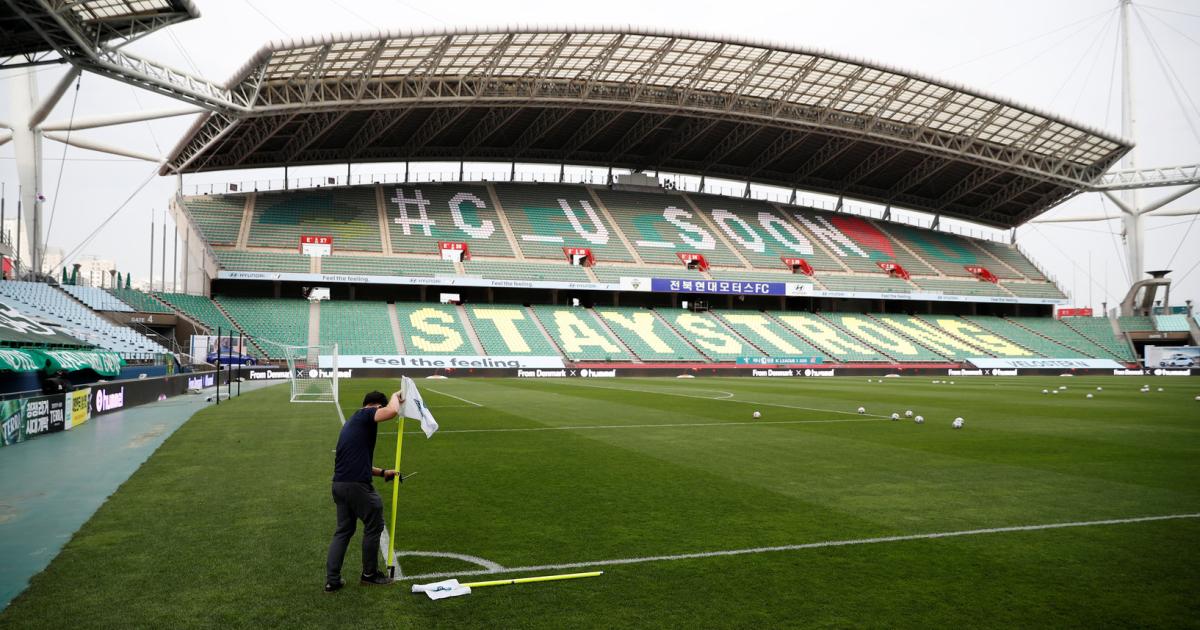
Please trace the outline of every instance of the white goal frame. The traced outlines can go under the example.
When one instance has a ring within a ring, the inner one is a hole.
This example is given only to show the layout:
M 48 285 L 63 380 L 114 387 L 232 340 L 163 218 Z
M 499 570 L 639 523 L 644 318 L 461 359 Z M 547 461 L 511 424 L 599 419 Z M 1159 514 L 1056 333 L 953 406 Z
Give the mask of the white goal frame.
M 333 403 L 343 425 L 346 420 L 340 406 L 339 389 L 339 348 L 338 343 L 307 346 L 281 344 L 260 338 L 258 341 L 266 343 L 279 350 L 287 362 L 290 387 L 290 403 Z M 320 363 L 320 356 L 331 356 L 331 362 L 327 377 L 324 375 Z

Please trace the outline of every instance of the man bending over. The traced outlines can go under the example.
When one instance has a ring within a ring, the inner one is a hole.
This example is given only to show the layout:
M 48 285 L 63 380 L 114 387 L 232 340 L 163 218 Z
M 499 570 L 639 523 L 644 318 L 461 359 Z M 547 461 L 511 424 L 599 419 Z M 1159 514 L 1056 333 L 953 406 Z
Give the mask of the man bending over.
M 360 580 L 361 584 L 378 585 L 387 584 L 391 581 L 377 566 L 381 533 L 384 527 L 382 501 L 372 484 L 372 476 L 379 476 L 389 481 L 398 476 L 397 471 L 373 467 L 371 463 L 376 442 L 378 424 L 396 418 L 399 414 L 403 400 L 399 391 L 393 394 L 389 400 L 382 392 L 374 391 L 364 396 L 363 405 L 342 427 L 336 449 L 332 493 L 337 512 L 337 526 L 328 551 L 325 591 L 332 593 L 342 588 L 341 570 L 346 550 L 360 519 L 364 525 L 362 548 L 362 572 Z

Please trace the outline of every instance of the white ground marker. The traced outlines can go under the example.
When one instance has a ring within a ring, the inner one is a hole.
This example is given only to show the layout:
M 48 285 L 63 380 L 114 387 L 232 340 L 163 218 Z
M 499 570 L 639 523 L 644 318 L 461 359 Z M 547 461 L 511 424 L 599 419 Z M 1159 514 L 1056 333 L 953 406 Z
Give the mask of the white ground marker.
M 1129 524 L 1137 523 L 1200 518 L 1200 513 L 1180 514 L 1028 525 L 882 537 L 739 549 L 627 558 L 505 568 L 498 570 L 487 569 L 470 571 L 431 573 L 404 577 L 405 580 L 421 580 L 437 578 L 503 573 L 526 572 L 647 563 L 794 551 L 832 547 L 861 545 L 960 537 L 993 534 Z

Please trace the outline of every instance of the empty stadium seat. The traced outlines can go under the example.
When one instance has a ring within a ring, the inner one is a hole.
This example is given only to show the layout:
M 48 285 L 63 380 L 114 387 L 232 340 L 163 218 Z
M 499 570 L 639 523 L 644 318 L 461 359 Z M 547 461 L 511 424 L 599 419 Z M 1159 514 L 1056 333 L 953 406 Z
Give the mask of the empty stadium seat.
M 208 297 L 177 293 L 170 293 L 162 292 L 154 294 L 160 299 L 167 303 L 186 316 L 209 329 L 210 334 L 216 334 L 219 328 L 222 334 L 237 330 L 233 323 L 217 307 Z
M 397 350 L 386 302 L 328 300 L 320 301 L 319 335 L 321 345 L 338 344 L 338 353 L 344 355 L 395 354 Z
M 438 253 L 438 241 L 466 242 L 472 254 L 507 257 L 515 257 L 486 187 L 478 184 L 443 183 L 439 184 L 384 185 L 382 189 L 392 250 L 396 252 L 427 254 Z
M 740 357 L 753 357 L 764 356 L 761 352 L 729 329 L 711 313 L 662 308 L 657 310 L 664 320 L 685 340 L 689 342 L 703 354 L 716 361 L 735 361 Z
M 1162 332 L 1190 332 L 1190 329 L 1187 315 L 1177 314 L 1169 315 L 1156 315 L 1153 317 L 1155 330 Z
M 615 334 L 643 361 L 705 361 L 704 357 L 692 346 L 677 336 L 671 328 L 656 316 L 654 312 L 646 309 L 625 307 L 597 307 L 593 310 L 606 322 L 610 330 Z
M 1137 360 L 1127 341 L 1117 336 L 1112 329 L 1111 320 L 1105 317 L 1064 317 L 1060 321 L 1095 343 L 1120 360 L 1130 362 Z
M 310 271 L 310 257 L 298 253 L 290 254 L 275 252 L 228 250 L 214 249 L 219 266 L 225 269 L 233 271 L 264 271 L 306 273 Z
M 1017 297 L 1035 298 L 1062 299 L 1066 297 L 1062 292 L 1054 283 L 1046 281 L 1037 282 L 1001 281 L 1001 286 Z
M 247 196 L 243 195 L 214 195 L 206 196 L 183 197 L 182 202 L 183 207 L 207 242 L 211 245 L 235 245 L 240 232 Z
M 610 334 L 602 328 L 587 308 L 540 305 L 533 307 L 534 314 L 560 349 L 563 355 L 572 360 L 613 361 L 628 361 L 632 358 Z
M 1138 332 L 1151 331 L 1155 330 L 1155 324 L 1153 319 L 1148 316 L 1120 316 L 1118 319 L 1118 325 L 1121 331 L 1126 332 Z
M 597 188 L 596 192 L 620 229 L 645 262 L 682 265 L 677 253 L 701 253 L 710 265 L 744 267 L 742 263 L 694 212 L 691 206 L 683 196 L 671 193 L 650 193 L 619 191 Z
M 873 347 L 900 362 L 945 362 L 945 357 L 910 339 L 899 331 L 864 314 L 825 313 L 821 315 L 827 320 L 856 338 L 861 343 Z
M 1074 358 L 1093 358 L 1092 356 L 1078 349 L 1060 343 L 1055 339 L 1037 333 L 1030 329 L 1003 318 L 994 316 L 972 316 L 963 318 L 969 321 L 1043 357 L 1063 359 Z
M 935 230 L 917 228 L 903 224 L 887 223 L 882 227 L 897 238 L 902 240 L 928 263 L 947 276 L 974 277 L 965 267 L 969 265 L 982 265 L 984 253 L 960 236 Z
M 10 306 L 35 319 L 45 319 L 62 327 L 65 334 L 90 344 L 116 352 L 126 359 L 150 359 L 154 354 L 170 352 L 166 347 L 126 326 L 119 326 L 100 316 L 72 297 L 50 285 L 42 283 L 13 281 L 0 281 L 0 294 Z
M 921 290 L 937 292 L 948 295 L 978 296 L 991 297 L 1010 297 L 1010 295 L 997 284 L 978 280 L 962 280 L 938 278 L 912 278 L 912 282 L 918 286 Z
M 60 285 L 61 288 L 91 309 L 99 311 L 134 312 L 133 308 L 105 290 L 97 287 L 70 285 Z
M 1007 320 L 1029 329 L 1058 343 L 1077 350 L 1093 358 L 1106 358 L 1120 360 L 1126 360 L 1120 353 L 1120 344 L 1113 334 L 1108 318 L 1065 318 L 1061 320 L 1048 317 L 1008 317 Z M 1069 326 L 1066 320 L 1096 320 L 1094 324 L 1103 327 L 1108 327 L 1105 335 L 1104 329 L 1093 330 L 1091 334 L 1084 335 L 1077 327 L 1090 330 L 1094 323 L 1079 321 Z M 1099 344 L 1093 336 L 1105 340 L 1106 345 Z
M 490 355 L 507 356 L 558 356 L 559 352 L 532 319 L 533 315 L 525 308 L 521 306 L 494 305 L 480 306 L 471 305 L 465 308 L 472 326 L 485 352 Z
M 174 311 L 157 300 L 150 294 L 140 291 L 132 289 L 109 289 L 108 291 L 121 300 L 132 307 L 136 311 L 146 313 L 151 313 L 174 314 Z
M 590 248 L 597 261 L 635 262 L 634 257 L 626 248 L 585 187 L 554 184 L 495 184 L 495 189 L 518 244 L 526 257 L 563 260 L 562 247 L 575 247 Z
M 256 193 L 248 240 L 250 246 L 298 248 L 300 235 L 332 236 L 334 251 L 382 251 L 382 237 L 380 233 L 375 186 L 363 186 Z
M 820 349 L 825 356 L 841 362 L 890 362 L 890 358 L 866 344 L 843 331 L 813 313 L 799 312 L 787 312 L 785 313 L 773 313 L 774 318 L 781 322 L 790 330 L 816 348 Z
M 823 361 L 829 359 L 822 352 L 806 341 L 793 333 L 777 321 L 762 313 L 750 311 L 714 311 L 713 314 L 735 332 L 758 348 L 766 355 L 772 357 L 820 357 Z
M 755 268 L 777 270 L 784 269 L 782 256 L 804 258 L 816 269 L 835 266 L 826 263 L 824 254 L 805 232 L 778 212 L 774 206 L 764 201 L 710 195 L 690 194 L 691 198 L 716 227 L 719 233 Z
M 216 297 L 215 301 L 219 303 L 240 326 L 245 333 L 256 340 L 267 357 L 280 358 L 287 356 L 286 351 L 275 345 L 305 346 L 309 345 L 308 333 L 309 311 L 310 306 L 308 300 L 273 298 Z
M 423 303 L 396 303 L 395 307 L 404 346 L 408 355 L 477 355 L 475 350 L 454 306 L 445 304 Z
M 419 277 L 454 276 L 456 272 L 453 263 L 439 258 L 402 258 L 389 256 L 375 257 L 334 255 L 320 258 L 320 272 L 327 274 L 348 274 L 386 276 Z

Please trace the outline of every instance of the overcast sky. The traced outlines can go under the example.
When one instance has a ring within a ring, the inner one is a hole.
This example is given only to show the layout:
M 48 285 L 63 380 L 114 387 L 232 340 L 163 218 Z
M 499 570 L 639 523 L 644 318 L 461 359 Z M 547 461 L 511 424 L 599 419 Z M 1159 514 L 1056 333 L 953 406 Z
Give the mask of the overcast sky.
M 767 39 L 877 60 L 965 84 L 1120 134 L 1116 0 L 893 1 L 873 0 L 775 1 L 742 0 L 738 2 L 610 0 L 602 3 L 396 0 L 193 0 L 202 17 L 132 44 L 131 50 L 222 83 L 267 41 L 332 32 L 532 24 L 624 24 Z M 1138 1 L 1133 35 L 1139 167 L 1200 163 L 1200 3 L 1195 0 Z M 49 244 L 71 251 L 148 178 L 152 164 L 69 147 L 46 140 L 44 180 L 47 220 L 53 208 Z M 1057 278 L 1079 307 L 1118 303 L 1128 286 L 1118 221 L 1079 224 L 1027 226 L 1018 230 L 1018 243 Z M 154 178 L 83 252 L 113 259 L 136 277 L 147 276 L 150 218 L 161 216 L 176 183 L 172 178 Z M 1146 269 L 1172 268 L 1177 283 L 1172 301 L 1200 300 L 1200 223 L 1187 216 L 1147 219 Z M 172 101 L 93 75 L 84 75 L 76 103 L 73 90 L 56 107 L 49 120 L 92 115 L 172 107 Z M 191 124 L 192 116 L 78 132 L 81 136 L 165 156 Z M 281 177 L 279 169 L 187 176 L 184 189 L 206 183 Z M 1053 216 L 1116 210 L 1098 195 L 1087 193 L 1050 212 Z M 8 185 L 9 208 L 15 208 L 16 176 L 11 142 L 0 148 L 0 181 Z M 0 71 L 0 120 L 9 120 L 9 80 L 17 71 Z M 59 65 L 36 69 L 41 91 L 49 91 L 65 71 Z M 1200 191 L 1167 206 L 1171 208 L 1200 208 Z M 355 172 L 396 172 L 385 165 L 364 165 Z M 331 166 L 318 171 L 344 176 L 345 167 Z M 1162 190 L 1141 193 L 1144 202 L 1165 194 Z

